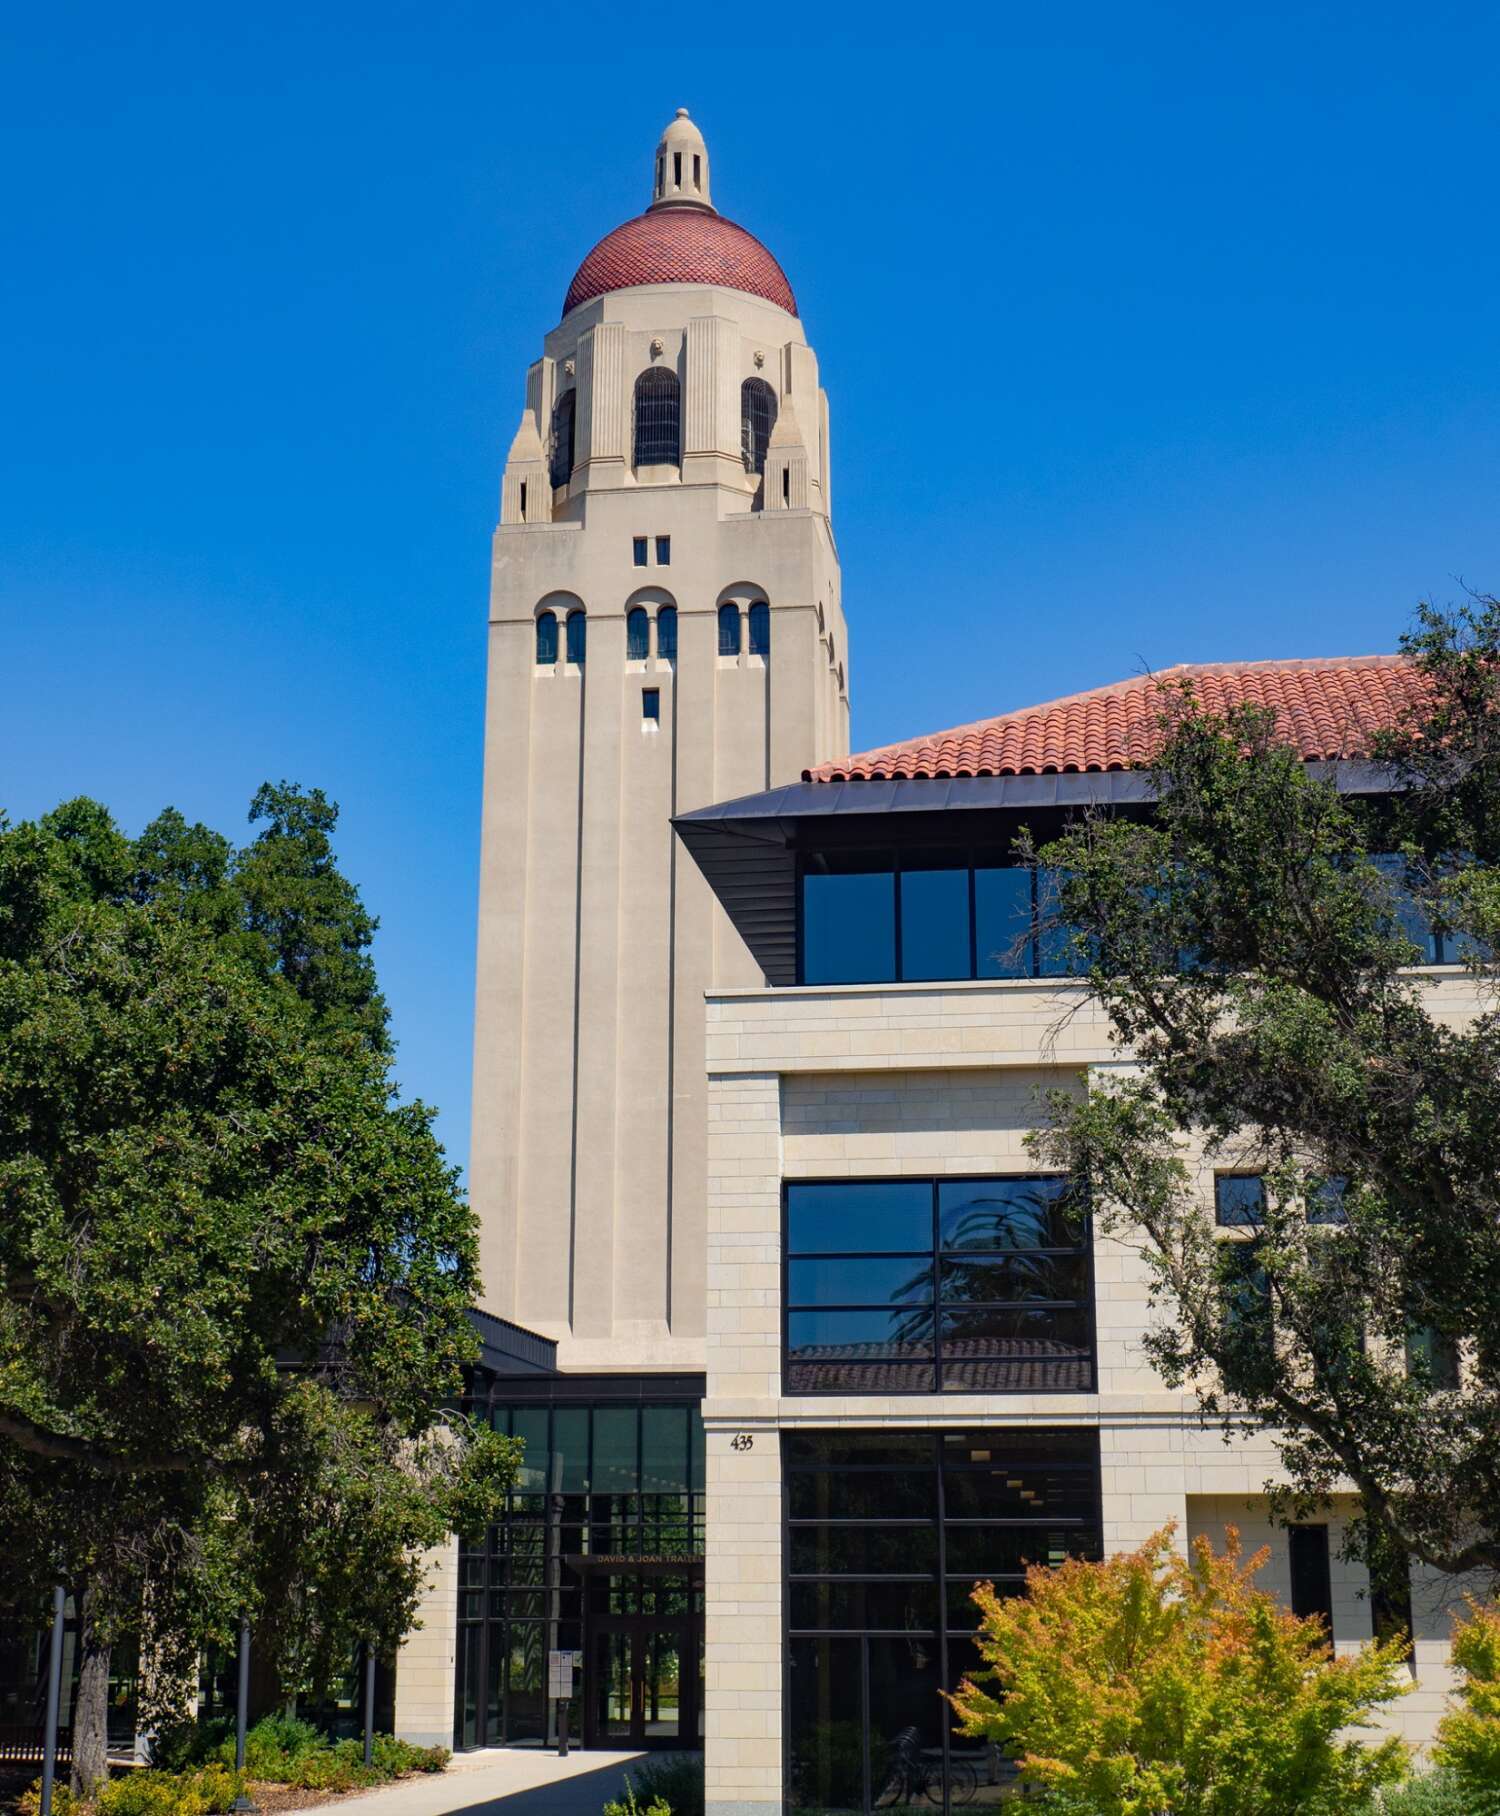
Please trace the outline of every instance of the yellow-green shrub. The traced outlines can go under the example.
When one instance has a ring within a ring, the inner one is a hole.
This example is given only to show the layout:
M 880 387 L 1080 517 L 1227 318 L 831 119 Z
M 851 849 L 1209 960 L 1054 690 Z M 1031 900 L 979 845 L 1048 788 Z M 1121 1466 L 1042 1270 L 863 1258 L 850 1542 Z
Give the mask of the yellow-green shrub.
M 176 1774 L 152 1770 L 134 1771 L 114 1778 L 100 1788 L 93 1804 L 97 1816 L 212 1816 L 229 1810 L 241 1786 L 234 1772 L 213 1763 L 198 1771 Z
M 1479 1790 L 1500 1792 L 1500 1608 L 1468 1598 L 1466 1615 L 1455 1617 L 1451 1660 L 1463 1678 L 1456 1693 L 1463 1707 L 1447 1714 L 1440 1723 L 1434 1756 L 1465 1784 Z
M 1393 1738 L 1374 1748 L 1339 1734 L 1403 1692 L 1395 1668 L 1404 1653 L 1400 1644 L 1368 1644 L 1354 1657 L 1332 1657 L 1320 1621 L 1294 1617 L 1252 1583 L 1267 1554 L 1243 1560 L 1234 1530 L 1221 1557 L 1201 1538 L 1186 1559 L 1173 1548 L 1170 1526 L 1133 1554 L 1094 1564 L 1076 1561 L 1027 1571 L 1028 1595 L 1002 1599 L 985 1583 L 973 1593 L 983 1621 L 977 1643 L 989 1669 L 963 1682 L 951 1700 L 963 1733 L 997 1742 L 1017 1755 L 1024 1780 L 1078 1796 L 1102 1816 L 1262 1816 L 1346 1812 L 1407 1771 L 1406 1750 Z

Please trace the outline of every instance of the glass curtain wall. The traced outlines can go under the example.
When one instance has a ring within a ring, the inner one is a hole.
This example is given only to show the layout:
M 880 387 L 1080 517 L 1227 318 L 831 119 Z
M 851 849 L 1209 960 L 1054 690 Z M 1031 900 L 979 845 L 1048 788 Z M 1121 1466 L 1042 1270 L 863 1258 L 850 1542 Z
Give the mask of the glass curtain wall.
M 1102 1556 L 1098 1438 L 1088 1429 L 978 1429 L 910 1433 L 820 1432 L 784 1436 L 787 1590 L 786 1778 L 788 1808 L 805 1816 L 857 1816 L 860 1812 L 999 1802 L 1014 1779 L 1013 1767 L 988 1745 L 952 1735 L 953 1715 L 939 1695 L 982 1666 L 975 1641 L 974 1583 L 991 1579 L 1000 1593 L 1023 1593 L 1025 1565 Z
M 700 1557 L 704 1548 L 704 1438 L 699 1408 L 686 1405 L 517 1405 L 491 1409 L 493 1428 L 525 1440 L 525 1459 L 505 1517 L 478 1541 L 461 1544 L 455 1740 L 457 1747 L 548 1742 L 556 1736 L 557 1707 L 546 1698 L 546 1652 L 582 1649 L 584 1574 L 567 1559 Z M 597 1592 L 610 1602 L 648 1592 L 634 1587 L 628 1571 L 597 1578 Z M 570 1731 L 576 1740 L 585 1732 L 577 1697 L 570 1706 Z

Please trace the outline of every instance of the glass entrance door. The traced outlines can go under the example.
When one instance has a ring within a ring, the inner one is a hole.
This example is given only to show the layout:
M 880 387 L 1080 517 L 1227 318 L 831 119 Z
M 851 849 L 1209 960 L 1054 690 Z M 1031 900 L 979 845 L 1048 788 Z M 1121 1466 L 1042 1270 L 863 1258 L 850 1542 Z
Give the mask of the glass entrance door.
M 648 1617 L 613 1617 L 598 1621 L 593 1633 L 593 1682 L 586 1745 L 609 1748 L 694 1747 L 699 1745 L 698 1705 L 699 1701 L 698 1645 L 694 1622 L 663 1623 Z

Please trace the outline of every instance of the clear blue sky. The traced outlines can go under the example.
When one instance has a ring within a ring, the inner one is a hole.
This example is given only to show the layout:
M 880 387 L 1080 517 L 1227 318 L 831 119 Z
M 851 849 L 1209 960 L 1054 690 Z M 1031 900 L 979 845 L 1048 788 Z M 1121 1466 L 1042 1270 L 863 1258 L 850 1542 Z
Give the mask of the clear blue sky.
M 526 368 L 592 241 L 646 203 L 651 147 L 675 106 L 688 105 L 709 139 L 719 206 L 768 241 L 790 274 L 832 398 L 835 518 L 844 567 L 857 747 L 937 728 L 1176 661 L 1389 650 L 1418 596 L 1500 585 L 1500 250 L 1495 129 L 1500 13 L 1491 5 L 945 7 L 840 6 L 744 9 L 705 29 L 700 9 L 478 5 L 75 6 L 31 0 L 0 22 L 0 801 L 14 819 L 86 791 L 134 830 L 166 802 L 235 834 L 263 777 L 318 783 L 343 805 L 342 857 L 383 922 L 376 953 L 395 1010 L 403 1087 L 438 1103 L 451 1152 L 466 1154 L 488 543 Z

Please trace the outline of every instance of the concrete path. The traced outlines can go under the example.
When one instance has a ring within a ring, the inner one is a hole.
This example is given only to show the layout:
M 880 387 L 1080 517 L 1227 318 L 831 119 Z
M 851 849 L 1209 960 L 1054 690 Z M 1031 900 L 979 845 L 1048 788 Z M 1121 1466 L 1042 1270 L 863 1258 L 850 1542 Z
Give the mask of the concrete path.
M 603 1805 L 622 1791 L 628 1767 L 646 1756 L 635 1752 L 574 1751 L 564 1760 L 551 1751 L 512 1748 L 460 1754 L 443 1774 L 416 1776 L 329 1806 L 329 1816 L 346 1810 L 360 1816 L 518 1816 L 601 1816 Z

